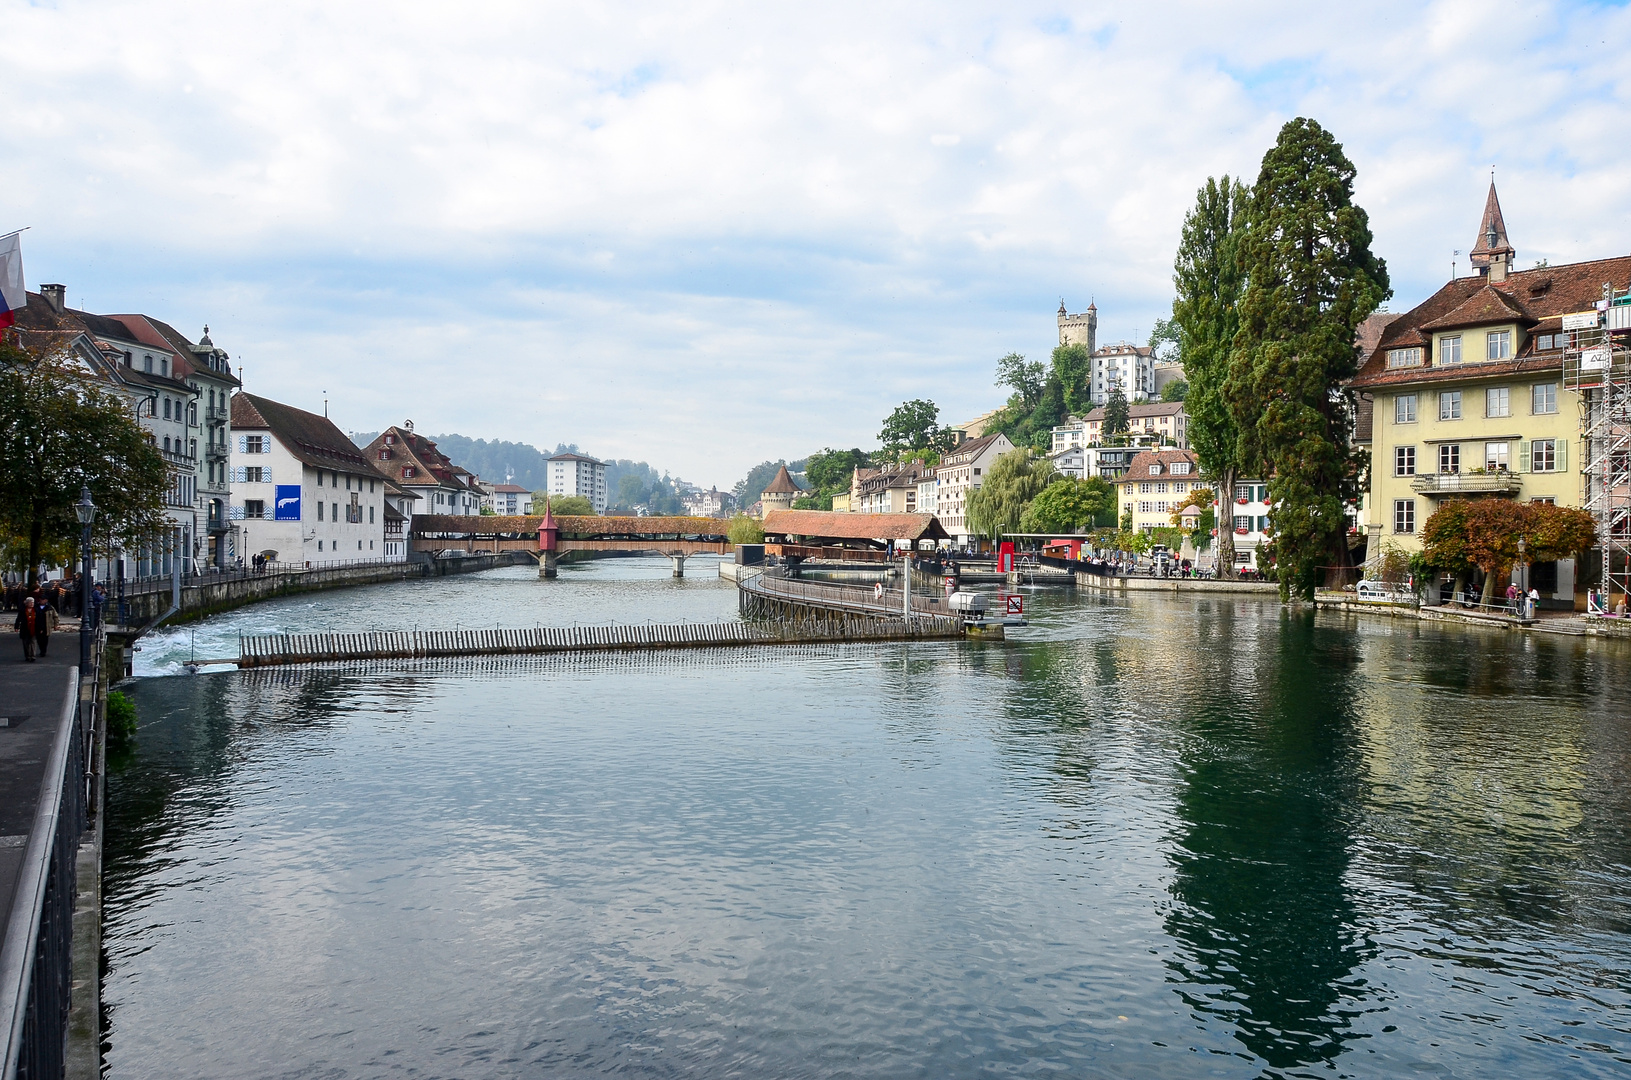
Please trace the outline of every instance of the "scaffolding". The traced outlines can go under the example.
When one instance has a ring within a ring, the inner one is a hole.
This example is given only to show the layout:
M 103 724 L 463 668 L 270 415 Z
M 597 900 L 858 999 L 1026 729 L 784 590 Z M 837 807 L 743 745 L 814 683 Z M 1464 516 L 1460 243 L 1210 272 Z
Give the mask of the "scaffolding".
M 1631 290 L 1617 294 L 1611 284 L 1604 284 L 1601 298 L 1594 311 L 1565 316 L 1564 328 L 1568 333 L 1563 363 L 1564 383 L 1578 395 L 1582 444 L 1582 506 L 1596 519 L 1600 553 L 1595 583 L 1602 611 L 1612 607 L 1618 597 L 1631 592 Z

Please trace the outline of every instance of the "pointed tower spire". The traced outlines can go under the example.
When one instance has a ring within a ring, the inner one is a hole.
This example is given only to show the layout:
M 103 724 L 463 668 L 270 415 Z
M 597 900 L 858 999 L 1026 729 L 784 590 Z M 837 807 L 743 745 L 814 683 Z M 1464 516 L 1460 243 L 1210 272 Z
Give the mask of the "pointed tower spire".
M 1492 261 L 1501 263 L 1503 269 L 1510 269 L 1516 253 L 1509 241 L 1494 181 L 1492 177 L 1475 245 L 1469 253 L 1469 261 L 1479 275 L 1489 274 Z

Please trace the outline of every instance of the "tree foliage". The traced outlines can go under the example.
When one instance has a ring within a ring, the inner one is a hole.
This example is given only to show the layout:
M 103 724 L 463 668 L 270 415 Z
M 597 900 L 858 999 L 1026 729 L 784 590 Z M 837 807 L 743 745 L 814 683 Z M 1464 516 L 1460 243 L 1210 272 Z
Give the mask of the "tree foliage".
M 555 516 L 593 516 L 595 512 L 592 504 L 588 497 L 579 495 L 563 495 L 556 494 L 548 496 L 548 507 Z M 542 516 L 546 501 L 546 491 L 537 491 L 531 496 L 535 514 Z
M 1063 411 L 1073 415 L 1084 416 L 1092 410 L 1091 388 L 1092 355 L 1085 345 L 1072 343 L 1058 346 L 1053 351 L 1051 359 L 1051 375 L 1057 382 L 1061 392 Z M 1050 429 L 1062 420 L 1063 416 L 1055 416 L 1049 425 Z
M 1220 180 L 1211 177 L 1198 192 L 1195 206 L 1186 215 L 1174 267 L 1175 296 L 1171 324 L 1178 339 L 1178 354 L 1184 365 L 1186 388 L 1183 398 L 1188 419 L 1186 435 L 1204 475 L 1214 478 L 1227 496 L 1239 475 L 1239 430 L 1225 394 L 1232 348 L 1239 326 L 1239 306 L 1244 280 L 1238 257 L 1239 238 L 1244 229 L 1249 189 L 1225 174 Z M 1219 530 L 1218 574 L 1225 577 L 1234 574 L 1233 531 Z
M 883 446 L 883 454 L 887 459 L 898 461 L 932 454 L 937 455 L 950 447 L 952 438 L 949 429 L 940 426 L 938 422 L 939 410 L 933 401 L 915 398 L 900 405 L 885 420 L 878 436 Z
M 1114 522 L 1115 499 L 1113 488 L 1100 477 L 1081 478 L 1058 477 L 1046 486 L 1031 502 L 1022 514 L 1019 525 L 1020 531 L 1057 533 L 1080 532 L 1099 524 L 1110 524 Z
M 1386 267 L 1372 252 L 1367 213 L 1352 202 L 1354 168 L 1334 138 L 1314 121 L 1300 117 L 1287 123 L 1265 157 L 1251 196 L 1237 258 L 1247 279 L 1224 394 L 1239 432 L 1238 467 L 1268 479 L 1282 596 L 1312 597 L 1322 567 L 1348 566 L 1344 505 L 1358 498 L 1363 457 L 1350 443 L 1355 411 L 1346 384 L 1359 368 L 1355 332 L 1360 322 L 1391 294 Z
M 25 553 L 31 580 L 45 552 L 73 546 L 82 532 L 73 508 L 87 486 L 98 509 L 94 532 L 99 549 L 139 546 L 167 527 L 162 504 L 171 482 L 168 466 L 124 399 L 75 366 L 59 347 L 20 348 L 0 342 L 0 528 L 17 551 Z
M 858 448 L 847 450 L 836 450 L 826 448 L 809 456 L 806 462 L 805 475 L 816 493 L 827 496 L 851 490 L 853 473 L 858 468 L 871 466 L 871 456 Z
M 1051 463 L 1037 458 L 1028 448 L 1018 448 L 999 457 L 988 470 L 982 485 L 969 494 L 966 505 L 968 521 L 976 532 L 989 533 L 999 527 L 1018 532 L 1026 507 L 1058 476 Z
M 1189 391 L 1189 383 L 1183 379 L 1174 379 L 1166 384 L 1161 390 L 1161 402 L 1185 402 Z
M 738 514 L 729 520 L 727 527 L 727 537 L 734 545 L 763 543 L 765 538 L 764 530 L 761 522 L 745 514 Z
M 1585 510 L 1540 503 L 1523 503 L 1505 499 L 1490 498 L 1471 501 L 1457 499 L 1447 500 L 1424 524 L 1421 536 L 1425 561 L 1433 568 L 1462 577 L 1476 567 L 1487 575 L 1482 596 L 1486 604 L 1493 598 L 1495 582 L 1509 573 L 1519 561 L 1518 540 L 1525 542 L 1524 558 L 1531 563 L 1570 557 L 1591 547 L 1596 541 L 1596 522 Z
M 1129 404 L 1119 385 L 1112 387 L 1107 397 L 1102 430 L 1106 443 L 1112 438 L 1126 433 L 1130 426 L 1130 409 Z
M 1046 366 L 1040 362 L 1028 362 L 1022 354 L 1011 353 L 997 360 L 996 385 L 1007 387 L 1012 391 L 1009 404 L 1027 414 L 1040 403 L 1044 389 L 1047 375 Z

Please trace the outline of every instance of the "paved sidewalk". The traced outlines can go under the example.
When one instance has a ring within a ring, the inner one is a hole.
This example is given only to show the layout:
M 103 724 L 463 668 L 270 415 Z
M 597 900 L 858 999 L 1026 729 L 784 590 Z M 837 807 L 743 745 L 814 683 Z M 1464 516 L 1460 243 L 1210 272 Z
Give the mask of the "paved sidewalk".
M 21 645 L 16 635 L 8 632 L 0 643 L 0 717 L 6 718 L 6 726 L 0 728 L 0 921 L 0 928 L 9 924 L 17 876 L 40 801 L 42 782 L 61 718 L 69 705 L 78 658 L 77 634 L 53 635 L 49 657 L 32 664 L 23 663 Z

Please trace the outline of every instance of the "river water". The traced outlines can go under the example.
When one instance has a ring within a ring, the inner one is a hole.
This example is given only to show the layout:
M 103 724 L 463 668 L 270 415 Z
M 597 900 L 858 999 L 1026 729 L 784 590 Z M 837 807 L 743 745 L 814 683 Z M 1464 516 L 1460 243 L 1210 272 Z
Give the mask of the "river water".
M 675 582 L 664 559 L 629 559 L 570 566 L 551 584 L 522 569 L 281 599 L 147 642 L 131 690 L 142 718 L 137 752 L 110 780 L 107 826 L 105 1036 L 111 1077 L 888 1077 L 1625 1076 L 1631 1064 L 1631 653 L 1622 645 L 1293 612 L 1253 599 L 1098 598 L 1045 589 L 1031 594 L 1032 626 L 1004 644 L 929 643 L 454 661 L 176 675 L 184 658 L 232 655 L 239 632 L 735 619 L 735 591 L 699 559 Z

